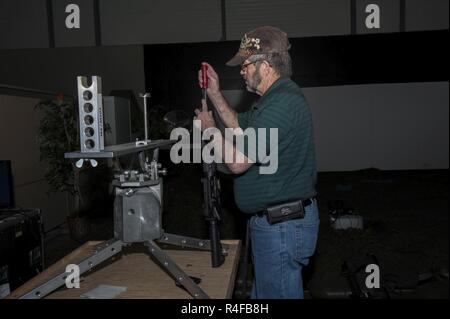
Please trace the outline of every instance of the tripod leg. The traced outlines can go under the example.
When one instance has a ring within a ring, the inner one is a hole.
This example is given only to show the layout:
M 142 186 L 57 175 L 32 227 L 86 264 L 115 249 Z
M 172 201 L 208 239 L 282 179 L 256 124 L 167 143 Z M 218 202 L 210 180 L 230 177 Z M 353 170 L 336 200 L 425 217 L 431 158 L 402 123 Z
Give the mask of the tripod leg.
M 211 249 L 210 242 L 209 240 L 203 240 L 195 238 L 184 236 L 166 233 L 163 233 L 162 237 L 156 241 L 160 243 L 165 244 L 169 244 L 179 246 L 185 248 L 185 247 L 198 249 L 203 250 L 209 250 Z
M 91 255 L 78 264 L 79 270 L 80 275 L 88 271 L 97 265 L 115 255 L 121 251 L 123 243 L 114 239 L 101 245 L 94 250 Z M 19 297 L 19 299 L 39 299 L 44 297 L 65 284 L 68 273 L 62 272 L 51 279 L 37 286 L 30 291 Z
M 169 244 L 179 246 L 183 248 L 191 248 L 203 250 L 207 250 L 207 251 L 211 250 L 211 240 L 204 240 L 191 237 L 184 236 L 173 234 L 167 233 L 163 233 L 162 238 L 155 240 L 162 244 Z M 222 244 L 223 252 L 225 254 L 229 251 L 229 246 L 225 244 Z
M 185 288 L 190 294 L 190 295 L 196 299 L 209 299 L 209 296 L 188 276 L 176 263 L 171 260 L 167 254 L 163 251 L 159 247 L 154 241 L 149 241 L 145 243 L 148 247 L 151 255 L 155 257 L 160 263 L 172 276 L 175 280 Z

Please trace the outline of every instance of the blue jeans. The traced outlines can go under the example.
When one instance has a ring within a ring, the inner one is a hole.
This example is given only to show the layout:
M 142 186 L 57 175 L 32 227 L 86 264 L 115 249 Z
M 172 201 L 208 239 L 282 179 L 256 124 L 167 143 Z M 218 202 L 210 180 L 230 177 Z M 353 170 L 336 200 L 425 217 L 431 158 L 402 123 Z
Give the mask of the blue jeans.
M 272 225 L 268 224 L 266 217 L 253 216 L 250 220 L 250 231 L 253 263 L 254 267 L 254 277 L 251 299 L 275 299 L 279 298 L 292 299 L 303 299 L 303 293 L 302 268 L 309 263 L 309 259 L 315 251 L 319 227 L 319 219 L 316 199 L 312 203 L 305 208 L 305 217 L 302 219 L 298 219 L 287 221 Z

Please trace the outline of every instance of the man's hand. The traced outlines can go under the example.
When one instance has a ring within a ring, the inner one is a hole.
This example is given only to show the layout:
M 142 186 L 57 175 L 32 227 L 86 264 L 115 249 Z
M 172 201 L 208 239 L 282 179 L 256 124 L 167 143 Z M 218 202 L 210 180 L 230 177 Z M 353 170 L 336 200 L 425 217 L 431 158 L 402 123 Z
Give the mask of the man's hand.
M 237 119 L 237 114 L 234 110 L 228 103 L 220 91 L 219 81 L 219 77 L 212 66 L 206 62 L 202 62 L 202 65 L 208 66 L 207 70 L 208 82 L 207 94 L 210 100 L 225 126 L 232 128 L 236 128 L 240 126 Z M 202 82 L 202 73 L 200 68 L 198 75 L 198 80 L 201 88 Z
M 217 74 L 212 66 L 206 62 L 202 62 L 203 65 L 207 65 L 208 66 L 207 71 L 208 81 L 208 85 L 207 92 L 210 97 L 219 94 L 220 92 L 219 78 Z M 199 86 L 202 87 L 202 79 L 201 68 L 198 72 L 198 74 Z
M 216 127 L 216 126 L 212 113 L 212 111 L 208 111 L 208 108 L 205 100 L 203 98 L 202 101 L 202 105 L 201 110 L 199 109 L 195 109 L 196 118 L 195 116 L 193 120 L 200 120 L 201 122 L 201 128 L 200 126 L 201 131 L 205 131 L 207 129 L 212 127 Z

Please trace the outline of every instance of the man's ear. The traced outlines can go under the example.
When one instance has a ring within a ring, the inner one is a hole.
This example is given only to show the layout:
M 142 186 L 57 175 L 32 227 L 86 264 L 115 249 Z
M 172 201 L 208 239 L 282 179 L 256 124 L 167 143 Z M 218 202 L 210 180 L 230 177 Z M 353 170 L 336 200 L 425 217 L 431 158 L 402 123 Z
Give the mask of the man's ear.
M 265 66 L 266 65 L 267 70 L 268 74 L 272 73 L 275 74 L 278 72 L 273 68 L 272 67 L 266 60 Z
M 266 74 L 267 75 L 269 74 L 271 69 L 272 69 L 268 62 L 264 60 L 263 62 L 262 62 L 260 67 L 264 69 L 262 69 Z

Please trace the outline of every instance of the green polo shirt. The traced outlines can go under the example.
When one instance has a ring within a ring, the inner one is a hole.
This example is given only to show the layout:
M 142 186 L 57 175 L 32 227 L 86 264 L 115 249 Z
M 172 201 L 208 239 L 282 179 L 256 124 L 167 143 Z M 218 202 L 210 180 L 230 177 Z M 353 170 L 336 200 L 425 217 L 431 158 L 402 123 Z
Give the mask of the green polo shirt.
M 275 204 L 297 199 L 306 199 L 316 195 L 315 185 L 316 181 L 316 167 L 312 117 L 310 109 L 299 86 L 290 79 L 283 77 L 274 82 L 253 107 L 247 112 L 238 114 L 239 125 L 242 129 L 253 128 L 256 133 L 256 143 L 250 143 L 250 138 L 244 138 L 243 148 L 238 148 L 247 156 L 256 162 L 244 173 L 235 178 L 234 183 L 235 200 L 240 210 L 246 213 L 255 213 Z M 270 138 L 270 128 L 278 128 L 278 139 Z M 271 164 L 273 174 L 262 174 L 261 168 L 266 167 L 266 172 Z M 278 167 L 274 170 L 275 153 L 270 152 L 278 152 Z M 259 139 L 262 131 L 257 129 L 265 129 L 266 139 Z

